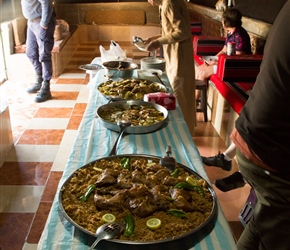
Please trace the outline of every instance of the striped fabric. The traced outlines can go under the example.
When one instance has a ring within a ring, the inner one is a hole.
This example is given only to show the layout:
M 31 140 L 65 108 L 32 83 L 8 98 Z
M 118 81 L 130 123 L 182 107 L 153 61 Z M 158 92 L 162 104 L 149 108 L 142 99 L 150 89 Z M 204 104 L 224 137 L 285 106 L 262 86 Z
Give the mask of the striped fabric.
M 223 81 L 216 75 L 218 74 L 215 74 L 210 77 L 210 81 L 214 84 L 216 88 L 219 92 L 233 109 L 233 110 L 239 114 L 241 110 L 245 104 L 249 96 L 249 92 L 250 92 L 254 85 L 254 82 L 241 82 L 227 81 Z
M 203 56 L 209 56 L 216 55 L 223 47 L 225 42 L 225 38 L 221 37 L 215 37 L 199 36 L 195 36 L 193 40 L 193 46 L 194 52 L 196 55 Z
M 253 82 L 255 81 L 260 69 L 260 65 L 263 57 L 263 55 L 246 55 L 236 56 L 238 55 L 231 56 L 223 55 L 219 55 L 217 70 L 217 74 L 219 78 L 223 81 L 234 81 Z
M 196 21 L 191 21 L 190 23 L 191 27 L 191 31 L 192 35 L 201 35 L 202 29 L 202 22 Z
M 68 161 L 59 184 L 56 195 L 45 226 L 38 244 L 38 250 L 87 250 L 88 247 L 85 236 L 63 217 L 59 212 L 58 196 L 62 185 L 65 181 L 73 172 L 84 164 L 109 155 L 112 147 L 119 133 L 106 129 L 95 115 L 98 107 L 109 102 L 97 91 L 97 86 L 101 83 L 107 80 L 104 76 L 104 70 L 100 70 L 88 85 L 91 91 L 90 99 L 81 124 Z M 183 117 L 180 107 L 177 104 L 177 109 L 169 111 L 168 122 L 160 129 L 154 132 L 145 134 L 128 134 L 123 136 L 120 144 L 118 147 L 117 154 L 145 154 L 161 156 L 165 155 L 165 150 L 167 145 L 171 145 L 173 154 L 177 161 L 195 171 L 207 180 L 208 178 L 205 171 L 198 151 L 193 141 Z M 236 249 L 236 245 L 229 226 L 219 206 L 215 219 L 204 230 L 200 230 L 195 233 L 194 237 L 184 237 L 178 242 L 172 242 L 166 249 L 170 250 L 181 249 L 219 250 L 230 249 Z M 138 247 L 119 244 L 115 247 L 110 248 L 105 247 L 106 241 L 103 241 L 103 245 L 98 245 L 98 249 L 138 249 Z M 162 79 L 170 89 L 167 77 L 163 74 Z

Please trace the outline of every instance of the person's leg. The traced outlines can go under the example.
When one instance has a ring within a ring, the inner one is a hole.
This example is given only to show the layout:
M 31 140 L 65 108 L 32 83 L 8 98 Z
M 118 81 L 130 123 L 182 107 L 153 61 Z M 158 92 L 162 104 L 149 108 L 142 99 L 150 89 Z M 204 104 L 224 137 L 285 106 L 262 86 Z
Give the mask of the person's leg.
M 52 77 L 52 63 L 51 52 L 53 48 L 54 44 L 54 38 L 53 36 L 55 28 L 55 18 L 53 15 L 47 29 L 43 29 L 39 24 L 38 28 L 38 32 L 37 41 L 39 48 L 39 61 L 41 62 L 42 66 L 43 77 L 43 81 L 41 89 L 35 100 L 37 102 L 43 102 L 52 98 L 50 90 L 50 81 Z
M 39 61 L 39 53 L 37 41 L 36 37 L 33 31 L 33 27 L 34 23 L 28 22 L 27 34 L 26 45 L 26 54 L 33 66 L 36 74 L 35 79 L 34 85 L 26 90 L 28 91 L 26 92 L 33 93 L 34 93 L 40 90 L 42 83 L 43 79 L 42 78 L 42 66 L 40 62 Z
M 203 163 L 209 166 L 214 166 L 222 168 L 223 170 L 230 171 L 232 167 L 232 158 L 235 156 L 236 152 L 236 147 L 234 143 L 231 143 L 231 144 L 226 150 L 224 153 L 218 153 L 217 155 L 209 157 L 206 157 L 202 156 L 202 159 Z
M 261 250 L 268 249 L 279 249 L 283 250 L 289 249 L 290 243 L 289 231 L 290 219 L 289 213 L 290 209 L 290 180 L 288 180 L 282 174 L 281 176 L 275 175 L 255 165 L 250 161 L 239 151 L 237 151 L 237 157 L 240 170 L 254 190 L 257 197 L 257 201 L 252 218 L 246 227 L 237 244 L 238 250 L 253 249 L 257 249 Z

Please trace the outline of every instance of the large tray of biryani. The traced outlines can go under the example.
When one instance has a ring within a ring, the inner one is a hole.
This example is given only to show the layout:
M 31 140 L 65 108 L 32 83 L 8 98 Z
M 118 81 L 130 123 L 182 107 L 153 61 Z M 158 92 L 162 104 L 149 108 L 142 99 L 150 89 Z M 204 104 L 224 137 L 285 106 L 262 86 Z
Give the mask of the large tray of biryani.
M 58 197 L 61 212 L 67 220 L 86 235 L 96 237 L 95 232 L 102 224 L 114 221 L 124 225 L 125 230 L 118 238 L 106 241 L 124 244 L 128 246 L 138 244 L 138 250 L 142 246 L 151 246 L 160 243 L 169 243 L 190 235 L 200 230 L 208 224 L 216 215 L 216 197 L 214 191 L 207 181 L 194 171 L 178 162 L 175 169 L 172 173 L 159 164 L 160 157 L 149 155 L 130 155 L 116 155 L 102 158 L 89 163 L 78 169 L 63 183 Z
M 136 78 L 127 78 L 123 79 L 122 78 L 118 79 L 110 79 L 102 83 L 97 87 L 101 94 L 105 97 L 110 100 L 143 100 L 145 94 L 152 93 L 162 92 L 166 92 L 167 90 L 165 86 L 159 83 L 153 82 L 149 80 Z

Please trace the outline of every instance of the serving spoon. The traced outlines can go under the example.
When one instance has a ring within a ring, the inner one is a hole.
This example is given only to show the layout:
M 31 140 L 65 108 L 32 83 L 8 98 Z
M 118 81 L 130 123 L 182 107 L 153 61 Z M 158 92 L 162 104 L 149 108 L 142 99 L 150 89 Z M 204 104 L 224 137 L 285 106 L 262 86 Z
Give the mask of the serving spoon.
M 166 149 L 166 156 L 165 156 L 160 159 L 160 165 L 166 168 L 171 172 L 173 172 L 176 166 L 176 160 L 175 158 L 170 156 L 171 154 L 171 147 L 169 144 Z
M 156 76 L 161 84 L 166 87 L 164 82 L 163 82 L 159 76 L 158 72 L 154 71 L 152 72 L 151 73 Z
M 126 129 L 127 128 L 131 126 L 131 122 L 130 121 L 120 120 L 122 121 L 118 121 L 117 124 L 120 128 L 120 131 L 116 141 L 110 153 L 110 156 L 115 155 L 116 155 L 116 153 L 117 147 L 120 141 L 122 136 Z
M 89 250 L 93 250 L 94 248 L 99 242 L 100 241 L 104 239 L 112 239 L 118 236 L 124 229 L 123 225 L 119 223 L 113 222 L 112 223 L 108 223 L 104 224 L 97 229 L 96 232 L 97 239 L 94 242 L 89 249 Z

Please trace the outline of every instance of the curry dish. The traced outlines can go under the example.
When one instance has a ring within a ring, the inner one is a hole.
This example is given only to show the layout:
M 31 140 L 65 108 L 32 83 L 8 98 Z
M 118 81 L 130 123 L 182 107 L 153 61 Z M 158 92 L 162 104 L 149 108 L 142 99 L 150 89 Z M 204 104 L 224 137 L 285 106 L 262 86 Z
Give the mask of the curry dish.
M 73 175 L 65 182 L 61 190 L 61 204 L 64 210 L 74 223 L 86 230 L 94 234 L 97 228 L 105 223 L 102 219 L 103 215 L 108 214 L 113 214 L 117 222 L 125 224 L 126 228 L 131 227 L 129 232 L 127 231 L 120 235 L 119 239 L 133 241 L 155 241 L 175 238 L 197 228 L 209 218 L 213 209 L 213 199 L 212 195 L 208 189 L 207 184 L 204 179 L 199 179 L 184 168 L 177 165 L 175 171 L 171 173 L 165 168 L 159 164 L 159 159 L 139 156 L 117 156 L 102 159 L 91 163 L 75 171 Z M 151 229 L 146 226 L 147 221 L 152 218 L 156 218 L 161 221 L 161 225 L 156 229 Z M 94 188 L 88 193 L 88 188 Z M 130 220 L 126 219 L 128 216 L 132 216 Z M 131 223 L 131 225 L 126 225 L 126 223 Z
M 156 124 L 164 120 L 164 116 L 163 112 L 159 111 L 151 105 L 116 105 L 113 107 L 107 108 L 105 109 L 99 114 L 101 118 L 108 122 L 111 122 L 116 124 L 117 122 L 123 120 L 132 122 L 132 126 L 147 126 L 151 125 Z
M 109 98 L 113 97 L 123 99 L 139 100 L 143 100 L 144 95 L 149 93 L 164 92 L 166 91 L 166 89 L 163 85 L 149 81 L 150 80 L 140 79 L 131 78 L 129 79 L 125 79 L 121 81 L 107 80 L 109 81 L 104 82 L 98 86 L 98 90 L 104 95 Z

